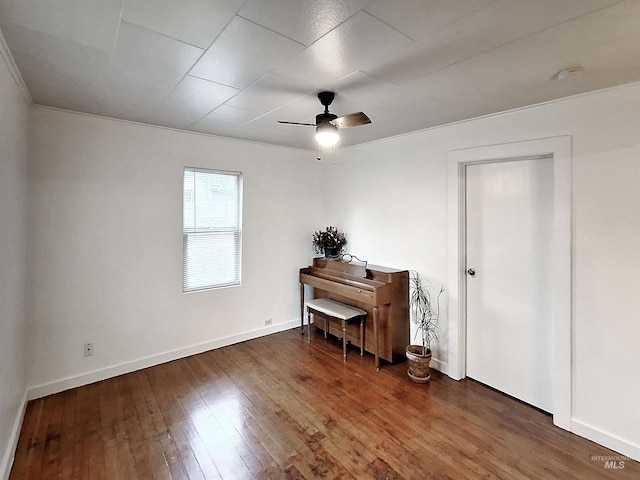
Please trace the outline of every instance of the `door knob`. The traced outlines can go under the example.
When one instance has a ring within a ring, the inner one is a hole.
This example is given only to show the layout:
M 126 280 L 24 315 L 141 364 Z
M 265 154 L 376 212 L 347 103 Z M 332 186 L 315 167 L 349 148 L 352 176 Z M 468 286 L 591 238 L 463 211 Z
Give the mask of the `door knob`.
M 472 277 L 474 277 L 476 273 L 475 269 L 474 268 L 470 268 L 467 270 L 467 274 Z

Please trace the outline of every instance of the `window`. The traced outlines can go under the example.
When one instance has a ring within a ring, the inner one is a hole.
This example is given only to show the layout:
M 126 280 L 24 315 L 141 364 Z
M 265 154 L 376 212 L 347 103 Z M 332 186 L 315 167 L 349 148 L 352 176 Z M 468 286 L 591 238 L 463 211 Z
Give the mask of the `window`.
M 184 168 L 183 210 L 183 293 L 240 284 L 241 259 L 241 218 L 242 178 L 240 173 L 190 168 Z

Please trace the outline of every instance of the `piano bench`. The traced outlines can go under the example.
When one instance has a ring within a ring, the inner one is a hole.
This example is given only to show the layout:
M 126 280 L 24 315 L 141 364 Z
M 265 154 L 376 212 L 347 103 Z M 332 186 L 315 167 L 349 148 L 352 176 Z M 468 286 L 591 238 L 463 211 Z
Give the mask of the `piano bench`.
M 347 332 L 347 324 L 354 320 L 360 319 L 360 334 L 361 356 L 364 352 L 364 322 L 367 315 L 367 311 L 326 298 L 320 298 L 305 302 L 307 310 L 307 339 L 310 343 L 311 313 L 323 318 L 325 322 L 324 335 L 326 339 L 327 335 L 328 320 L 341 323 L 343 335 L 342 337 L 343 343 L 343 359 L 346 364 L 347 357 L 346 340 Z

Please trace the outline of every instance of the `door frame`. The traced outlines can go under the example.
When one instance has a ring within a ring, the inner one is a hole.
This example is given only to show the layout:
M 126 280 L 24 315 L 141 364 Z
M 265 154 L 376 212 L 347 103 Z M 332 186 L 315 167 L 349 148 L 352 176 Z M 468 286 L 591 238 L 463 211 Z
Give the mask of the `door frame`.
M 450 151 L 447 155 L 447 230 L 447 279 L 449 298 L 449 314 L 447 375 L 458 380 L 466 377 L 466 283 L 465 176 L 465 166 L 474 163 L 489 163 L 527 157 L 551 156 L 553 160 L 554 193 L 553 252 L 553 279 L 551 305 L 554 343 L 551 380 L 554 424 L 569 431 L 571 426 L 573 388 L 572 377 L 573 328 L 572 313 L 572 269 L 571 162 L 572 136 L 559 136 L 547 138 L 468 148 Z

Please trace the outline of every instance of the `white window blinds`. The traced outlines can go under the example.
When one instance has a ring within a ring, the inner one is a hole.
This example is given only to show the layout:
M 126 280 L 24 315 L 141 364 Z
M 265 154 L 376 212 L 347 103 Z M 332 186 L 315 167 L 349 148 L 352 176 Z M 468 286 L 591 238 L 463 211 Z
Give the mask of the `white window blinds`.
M 242 194 L 240 173 L 190 168 L 184 168 L 183 210 L 183 291 L 188 292 L 240 284 L 241 260 L 241 202 Z

